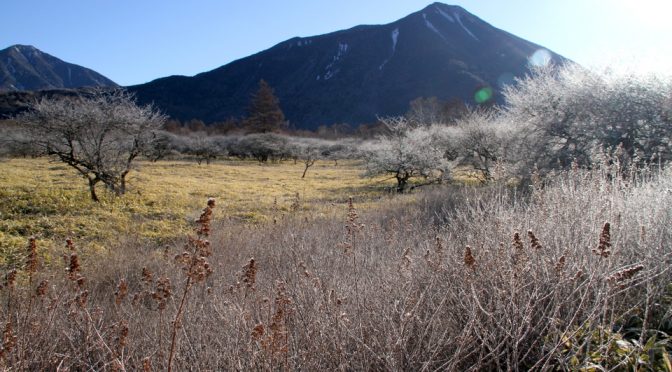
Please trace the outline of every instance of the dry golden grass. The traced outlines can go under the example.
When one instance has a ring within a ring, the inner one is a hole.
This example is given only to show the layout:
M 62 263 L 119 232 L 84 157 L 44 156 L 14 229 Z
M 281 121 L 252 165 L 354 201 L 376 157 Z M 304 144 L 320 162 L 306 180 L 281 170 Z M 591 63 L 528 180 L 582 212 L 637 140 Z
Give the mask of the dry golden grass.
M 44 159 L 12 159 L 0 161 L 0 258 L 12 260 L 15 250 L 24 248 L 27 237 L 36 235 L 40 246 L 47 249 L 61 245 L 66 237 L 73 237 L 86 249 L 104 249 L 108 241 L 129 235 L 156 241 L 168 241 L 189 231 L 189 223 L 197 217 L 193 207 L 209 197 L 217 198 L 223 206 L 216 212 L 221 216 L 250 223 L 270 221 L 291 213 L 303 213 L 307 218 L 334 214 L 334 204 L 346 204 L 349 196 L 355 197 L 361 207 L 373 206 L 385 187 L 392 182 L 361 177 L 362 169 L 355 162 L 339 162 L 338 167 L 332 162 L 319 162 L 312 167 L 305 178 L 301 178 L 303 167 L 302 163 L 261 164 L 249 161 L 228 160 L 200 166 L 188 161 L 139 162 L 137 169 L 129 175 L 129 191 L 122 199 L 106 195 L 99 204 L 89 201 L 86 181 L 78 177 L 75 171 L 62 164 Z
M 336 205 L 334 218 L 305 219 L 306 214 L 276 222 L 253 224 L 227 218 L 227 206 L 210 198 L 199 216 L 197 204 L 188 212 L 199 219 L 179 242 L 164 247 L 127 240 L 113 243 L 107 253 L 88 257 L 79 242 L 69 240 L 60 264 L 45 265 L 44 247 L 32 240 L 24 241 L 22 262 L 6 269 L 0 281 L 0 370 L 373 370 L 406 371 L 429 370 L 465 371 L 504 370 L 669 370 L 672 297 L 669 248 L 672 198 L 672 172 L 627 179 L 599 170 L 564 172 L 527 196 L 501 186 L 436 188 L 411 206 L 397 196 L 377 210 L 360 211 L 358 202 Z M 610 255 L 595 255 L 602 245 Z

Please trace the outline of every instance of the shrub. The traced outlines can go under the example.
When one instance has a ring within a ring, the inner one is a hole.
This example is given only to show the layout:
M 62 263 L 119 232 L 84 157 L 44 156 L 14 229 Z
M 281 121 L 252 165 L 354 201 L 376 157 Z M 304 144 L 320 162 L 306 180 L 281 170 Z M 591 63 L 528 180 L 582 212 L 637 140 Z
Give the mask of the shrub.
M 446 152 L 444 132 L 438 126 L 424 127 L 413 126 L 403 117 L 382 119 L 387 129 L 387 134 L 380 136 L 377 140 L 367 143 L 363 149 L 368 175 L 390 174 L 397 182 L 397 192 L 402 193 L 406 190 L 410 179 L 415 178 L 423 178 L 428 183 L 439 182 L 449 177 L 450 171 L 450 164 L 445 156 Z
M 577 65 L 569 64 L 564 66 L 541 68 L 503 90 L 506 104 L 503 108 L 503 119 L 517 128 L 518 148 L 511 161 L 519 163 L 524 171 L 530 173 L 535 166 L 543 172 L 559 168 L 567 169 L 574 161 L 580 166 L 590 166 L 598 153 L 612 151 L 620 146 L 625 157 L 639 164 L 669 161 L 672 155 L 672 140 L 669 128 L 672 123 L 671 116 L 672 79 L 657 76 L 607 71 L 602 72 L 586 69 Z

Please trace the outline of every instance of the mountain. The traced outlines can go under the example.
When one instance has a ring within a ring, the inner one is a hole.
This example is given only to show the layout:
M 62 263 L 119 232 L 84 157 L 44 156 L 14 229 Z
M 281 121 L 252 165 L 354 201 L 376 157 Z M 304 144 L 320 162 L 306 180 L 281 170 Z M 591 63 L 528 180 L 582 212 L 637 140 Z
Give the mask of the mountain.
M 473 104 L 475 90 L 490 86 L 496 93 L 503 84 L 528 72 L 528 60 L 535 52 L 544 48 L 494 27 L 458 6 L 435 3 L 420 11 L 386 25 L 365 25 L 324 35 L 302 38 L 296 37 L 278 44 L 269 49 L 193 77 L 173 76 L 130 87 L 141 103 L 153 102 L 171 116 L 183 120 L 197 118 L 206 122 L 223 121 L 230 117 L 243 117 L 250 97 L 262 78 L 273 87 L 288 120 L 297 128 L 313 129 L 322 124 L 346 123 L 357 124 L 375 121 L 377 116 L 396 115 L 406 112 L 410 101 L 421 96 L 445 99 L 458 98 Z M 545 55 L 556 63 L 565 62 L 564 58 L 551 52 Z
M 0 51 L 0 91 L 29 91 L 49 89 L 57 89 L 87 87 L 118 86 L 113 81 L 94 71 L 77 65 L 65 62 L 55 57 L 43 52 L 32 46 L 20 45 L 15 45 Z

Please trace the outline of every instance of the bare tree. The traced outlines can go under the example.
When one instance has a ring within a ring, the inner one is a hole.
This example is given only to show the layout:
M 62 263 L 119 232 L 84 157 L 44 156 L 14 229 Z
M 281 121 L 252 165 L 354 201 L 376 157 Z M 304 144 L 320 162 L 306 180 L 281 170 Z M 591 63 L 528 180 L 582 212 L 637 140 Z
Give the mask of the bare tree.
M 198 164 L 201 165 L 204 160 L 209 165 L 211 161 L 222 155 L 226 155 L 226 150 L 221 148 L 218 143 L 215 136 L 210 136 L 205 132 L 197 132 L 183 138 L 185 146 L 184 152 L 195 157 Z
M 425 178 L 425 184 L 438 182 L 448 177 L 450 168 L 450 163 L 445 156 L 446 150 L 442 131 L 436 126 L 424 127 L 413 127 L 405 117 L 382 119 L 389 132 L 375 141 L 368 143 L 364 150 L 368 175 L 391 174 L 397 181 L 397 192 L 401 193 L 405 191 L 411 178 Z
M 329 144 L 329 142 L 315 139 L 300 139 L 291 144 L 291 149 L 292 155 L 298 159 L 304 164 L 304 170 L 301 177 L 303 179 L 306 175 L 309 168 L 313 166 L 318 159 L 322 158 L 322 155 L 325 149 Z
M 135 104 L 134 95 L 122 90 L 95 90 L 75 97 L 61 98 L 43 98 L 33 103 L 29 111 L 18 116 L 16 120 L 30 137 L 36 147 L 43 153 L 53 157 L 75 169 L 88 180 L 91 198 L 95 201 L 99 200 L 95 187 L 101 182 L 117 195 L 123 195 L 126 190 L 126 177 L 130 170 L 132 163 L 152 141 L 154 131 L 159 129 L 165 120 L 165 116 L 152 106 L 139 106 Z
M 573 163 L 589 167 L 595 160 L 595 154 L 620 147 L 625 157 L 642 163 L 653 162 L 665 162 L 672 159 L 672 138 L 670 134 L 671 114 L 672 80 L 668 77 L 662 77 L 649 74 L 589 70 L 577 65 L 542 67 L 504 90 L 506 105 L 503 110 L 505 119 L 517 128 L 519 162 L 526 171 L 533 169 L 535 164 L 542 172 L 557 168 L 567 168 Z
M 143 155 L 151 161 L 156 162 L 176 152 L 177 135 L 167 131 L 163 130 L 153 133 L 153 138 L 150 145 L 143 150 Z
M 507 146 L 511 139 L 510 126 L 500 120 L 493 110 L 474 109 L 457 120 L 454 136 L 454 143 L 455 155 L 463 165 L 469 165 L 482 174 L 482 181 L 485 182 L 493 179 L 493 166 L 498 162 L 502 161 L 506 152 Z

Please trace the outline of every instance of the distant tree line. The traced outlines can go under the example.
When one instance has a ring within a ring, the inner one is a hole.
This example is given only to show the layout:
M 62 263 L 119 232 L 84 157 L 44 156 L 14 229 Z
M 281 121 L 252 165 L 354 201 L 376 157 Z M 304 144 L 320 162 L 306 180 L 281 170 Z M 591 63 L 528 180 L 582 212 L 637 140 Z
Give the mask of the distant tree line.
M 523 182 L 534 174 L 542 175 L 551 171 L 575 166 L 589 168 L 598 162 L 615 159 L 624 167 L 667 163 L 672 157 L 672 79 L 659 76 L 596 71 L 571 64 L 536 69 L 503 90 L 504 106 L 467 107 L 458 102 L 421 97 L 411 102 L 407 115 L 380 119 L 376 124 L 360 127 L 359 133 L 345 124 L 319 128 L 317 132 L 291 131 L 270 86 L 262 80 L 252 98 L 247 118 L 211 125 L 195 120 L 184 123 L 168 121 L 153 108 L 136 106 L 130 96 L 122 92 L 101 94 L 92 98 L 83 97 L 62 99 L 44 98 L 34 104 L 32 110 L 1 127 L 1 155 L 26 156 L 51 155 L 70 165 L 89 179 L 92 190 L 99 181 L 120 195 L 125 191 L 124 178 L 133 160 L 139 156 L 155 161 L 166 158 L 190 158 L 201 164 L 219 158 L 230 157 L 267 162 L 294 161 L 306 165 L 303 177 L 316 160 L 358 159 L 364 162 L 368 175 L 386 174 L 397 182 L 397 192 L 403 192 L 423 185 L 446 182 L 456 168 L 474 170 L 482 182 L 513 178 Z M 71 158 L 83 156 L 93 157 L 87 160 Z
M 590 168 L 604 161 L 618 161 L 622 169 L 664 164 L 672 160 L 672 78 L 653 75 L 590 70 L 574 64 L 538 68 L 502 91 L 505 102 L 501 107 L 467 108 L 452 120 L 441 119 L 441 106 L 433 99 L 424 99 L 413 102 L 410 114 L 405 117 L 383 119 L 390 130 L 368 145 L 364 156 L 370 174 L 389 174 L 398 180 L 398 191 L 403 192 L 412 178 L 421 179 L 420 184 L 441 181 L 449 177 L 449 170 L 459 166 L 466 166 L 479 172 L 484 183 L 498 177 L 523 181 L 530 178 L 532 174 L 542 175 L 555 170 L 576 167 Z

